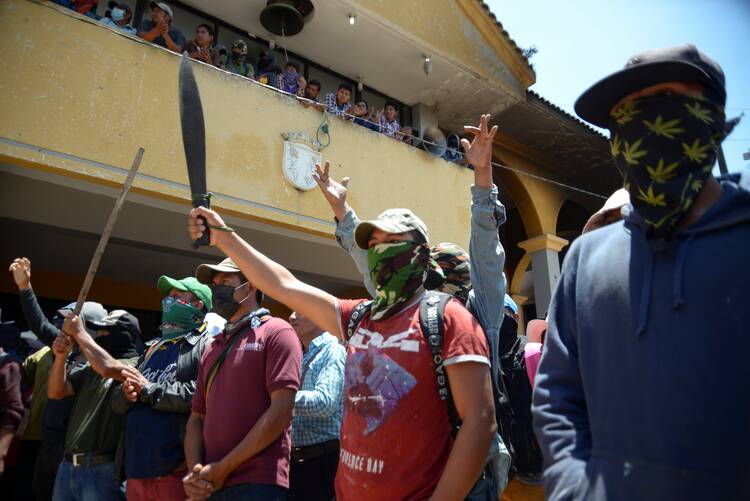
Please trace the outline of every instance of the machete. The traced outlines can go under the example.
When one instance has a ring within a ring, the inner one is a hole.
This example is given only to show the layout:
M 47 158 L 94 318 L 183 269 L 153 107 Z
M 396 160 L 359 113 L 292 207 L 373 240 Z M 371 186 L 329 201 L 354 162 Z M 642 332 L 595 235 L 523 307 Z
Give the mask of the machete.
M 211 194 L 207 191 L 206 168 L 205 130 L 203 113 L 199 91 L 189 58 L 187 53 L 183 53 L 179 69 L 179 99 L 182 137 L 192 198 L 192 207 L 203 207 L 210 208 L 210 200 Z M 192 243 L 193 249 L 210 243 L 210 231 L 206 219 L 201 217 L 206 229 L 202 236 Z
M 144 148 L 139 148 L 124 183 L 120 193 L 117 198 L 114 206 L 107 221 L 93 256 L 90 262 L 89 267 L 77 299 L 73 314 L 78 316 L 87 297 L 99 264 L 127 194 L 132 184 L 141 163 L 144 152 Z

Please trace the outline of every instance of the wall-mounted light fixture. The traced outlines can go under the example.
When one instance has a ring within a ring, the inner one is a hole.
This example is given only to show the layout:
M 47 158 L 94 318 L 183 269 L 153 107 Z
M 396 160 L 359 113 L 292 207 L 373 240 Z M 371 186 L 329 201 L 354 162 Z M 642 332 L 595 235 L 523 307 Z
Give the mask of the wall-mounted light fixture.
M 358 76 L 357 79 L 358 80 L 357 87 L 358 92 L 362 92 L 364 87 L 363 82 L 363 78 L 362 76 Z
M 428 55 L 424 55 L 423 71 L 424 71 L 426 75 L 430 75 L 432 68 L 432 64 L 431 57 Z
M 354 25 L 356 21 L 356 17 L 355 14 L 349 14 L 348 17 L 348 21 L 350 25 Z

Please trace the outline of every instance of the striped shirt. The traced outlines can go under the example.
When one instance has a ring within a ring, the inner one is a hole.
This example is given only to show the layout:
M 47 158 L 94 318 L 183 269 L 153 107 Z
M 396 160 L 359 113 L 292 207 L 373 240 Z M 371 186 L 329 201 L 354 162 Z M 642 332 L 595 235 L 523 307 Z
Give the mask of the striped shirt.
M 399 134 L 400 128 L 398 121 L 394 119 L 391 123 L 386 118 L 384 114 L 380 120 L 380 129 L 383 134 L 390 137 L 400 140 L 402 139 L 402 136 Z
M 303 355 L 300 375 L 302 379 L 302 384 L 295 397 L 294 416 L 292 424 L 292 447 L 306 447 L 339 438 L 343 406 L 344 369 L 346 358 L 346 351 L 334 335 L 324 332 L 312 341 Z
M 337 93 L 333 92 L 326 94 L 324 99 L 324 103 L 326 107 L 326 111 L 336 116 L 343 117 L 352 105 L 348 102 L 341 105 L 338 104 L 336 98 Z

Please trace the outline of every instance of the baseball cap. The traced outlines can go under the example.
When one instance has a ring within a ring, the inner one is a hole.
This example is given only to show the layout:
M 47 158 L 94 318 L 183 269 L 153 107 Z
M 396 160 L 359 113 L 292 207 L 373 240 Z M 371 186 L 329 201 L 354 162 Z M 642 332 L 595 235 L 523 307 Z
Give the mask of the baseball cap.
M 232 45 L 232 49 L 236 48 L 241 50 L 244 54 L 247 54 L 248 49 L 247 45 L 245 41 L 241 39 L 236 39 Z
M 630 202 L 630 197 L 628 191 L 623 188 L 620 188 L 609 197 L 603 206 L 596 213 L 591 216 L 583 228 L 582 233 L 585 233 L 599 227 L 604 219 L 606 214 L 611 211 L 618 209 L 626 205 Z
M 667 82 L 695 82 L 704 86 L 706 95 L 711 100 L 723 106 L 726 100 L 725 77 L 719 64 L 701 52 L 692 43 L 666 48 L 649 50 L 631 57 L 623 69 L 608 76 L 593 85 L 580 96 L 574 106 L 576 113 L 583 119 L 599 127 L 608 128 L 610 119 L 610 112 L 613 106 L 626 96 L 650 86 Z
M 174 20 L 174 15 L 172 10 L 170 6 L 167 4 L 163 2 L 152 2 L 154 1 L 150 2 L 150 7 L 152 10 L 155 6 L 166 12 L 170 17 L 170 19 Z
M 209 287 L 198 280 L 194 277 L 187 277 L 179 280 L 163 275 L 157 280 L 157 288 L 163 298 L 173 289 L 189 292 L 193 293 L 197 298 L 203 302 L 207 311 L 212 310 L 212 293 Z
M 388 233 L 399 234 L 415 230 L 424 238 L 425 242 L 429 242 L 429 236 L 427 228 L 424 222 L 414 214 L 411 210 L 402 208 L 387 209 L 374 220 L 360 222 L 355 229 L 355 241 L 358 247 L 362 249 L 368 249 L 368 243 L 371 233 L 375 228 Z
M 114 310 L 101 320 L 86 320 L 86 326 L 91 329 L 98 330 L 108 330 L 116 326 L 131 334 L 132 339 L 139 339 L 141 335 L 138 319 L 135 316 L 124 310 Z
M 123 10 L 132 14 L 132 11 L 130 6 L 123 2 L 111 1 L 108 3 L 108 7 L 110 10 L 115 8 L 119 8 Z
M 227 273 L 242 273 L 238 266 L 234 262 L 231 258 L 227 258 L 215 265 L 209 264 L 202 264 L 197 267 L 195 276 L 200 283 L 204 284 L 211 285 L 213 277 L 216 273 L 222 272 Z M 257 288 L 256 297 L 258 305 L 260 305 L 264 298 L 264 294 Z
M 511 309 L 517 316 L 518 312 L 518 307 L 514 300 L 507 294 L 505 294 L 504 299 L 504 307 Z
M 100 320 L 107 316 L 107 311 L 100 303 L 89 301 L 85 301 L 81 310 L 81 317 L 86 320 Z M 75 309 L 77 302 L 73 302 L 57 310 L 57 314 L 62 317 L 68 316 Z

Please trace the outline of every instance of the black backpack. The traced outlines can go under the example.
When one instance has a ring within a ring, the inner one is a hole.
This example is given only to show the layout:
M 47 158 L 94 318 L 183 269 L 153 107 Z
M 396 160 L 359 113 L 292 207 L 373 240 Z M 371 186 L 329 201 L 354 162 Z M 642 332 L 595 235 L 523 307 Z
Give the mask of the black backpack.
M 513 467 L 516 473 L 522 476 L 541 478 L 543 466 L 543 459 L 540 448 L 534 434 L 531 409 L 532 399 L 532 387 L 527 374 L 524 356 L 526 338 L 518 336 L 511 349 L 504 353 L 501 358 L 502 378 L 510 400 L 511 415 L 510 432 L 510 442 L 513 448 Z

